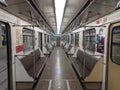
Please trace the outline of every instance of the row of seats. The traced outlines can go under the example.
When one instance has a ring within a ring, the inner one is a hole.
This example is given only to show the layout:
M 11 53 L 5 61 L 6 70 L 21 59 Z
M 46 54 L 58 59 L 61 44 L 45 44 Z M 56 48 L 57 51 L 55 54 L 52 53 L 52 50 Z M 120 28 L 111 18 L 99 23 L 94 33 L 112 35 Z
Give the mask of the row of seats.
M 39 80 L 39 76 L 40 76 L 45 66 L 47 59 L 43 54 L 39 48 L 35 50 L 26 55 L 16 55 L 16 76 L 17 74 L 16 79 L 17 80 L 16 83 L 17 89 L 22 89 L 20 90 L 25 89 L 29 89 L 33 88 L 33 87 L 37 82 Z
M 90 73 L 94 67 L 98 60 L 96 60 L 98 59 L 80 50 L 78 50 L 77 52 L 77 56 L 75 61 L 74 59 L 74 64 L 77 69 L 78 70 L 80 75 L 83 79 L 87 77 Z
M 41 54 L 38 48 L 37 50 L 36 50 L 33 52 L 32 52 L 29 54 L 20 59 L 20 60 L 22 63 L 25 69 L 28 73 L 28 74 L 34 78 L 38 78 L 40 71 L 41 70 L 43 65 L 44 65 L 45 61 L 45 57 L 41 57 Z
M 102 63 L 101 59 L 102 60 L 101 58 L 97 58 L 91 55 L 90 55 L 84 51 L 83 51 L 79 49 L 78 49 L 76 53 L 73 55 L 72 60 L 72 64 L 75 70 L 80 78 L 82 83 L 84 84 L 86 88 L 88 88 L 87 85 L 88 85 L 89 87 L 91 83 L 94 83 L 94 85 L 90 87 L 92 90 L 94 90 L 93 87 L 95 88 L 100 89 L 101 88 L 102 74 Z M 95 87 L 95 83 L 96 84 L 96 88 Z M 88 84 L 89 82 L 89 85 Z
M 50 54 L 55 46 L 55 44 L 53 43 L 49 43 L 45 44 L 45 48 L 47 49 L 48 52 L 49 50 Z
M 66 54 L 67 53 L 71 50 L 72 46 L 73 48 L 72 44 L 67 43 L 63 43 L 62 46 Z

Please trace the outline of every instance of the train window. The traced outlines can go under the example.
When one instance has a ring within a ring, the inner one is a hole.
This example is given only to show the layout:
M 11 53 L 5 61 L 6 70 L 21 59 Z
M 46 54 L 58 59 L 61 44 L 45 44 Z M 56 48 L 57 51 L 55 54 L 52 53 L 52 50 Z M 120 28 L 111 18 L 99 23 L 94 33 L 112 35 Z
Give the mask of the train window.
M 8 38 L 8 31 L 9 33 L 7 25 L 4 23 L 0 22 L 0 90 L 8 90 L 8 59 L 9 61 L 8 54 L 9 50 L 8 49 L 8 40 L 7 42 Z
M 113 28 L 112 37 L 112 61 L 115 63 L 120 65 L 120 26 L 115 27 Z
M 56 37 L 52 36 L 50 37 L 50 41 L 55 42 L 55 38 Z
M 78 47 L 79 45 L 79 33 L 76 33 L 75 36 L 75 46 Z
M 74 34 L 71 34 L 71 44 L 74 44 Z
M 66 42 L 69 43 L 69 37 L 68 34 L 65 38 Z
M 69 44 L 69 34 L 67 37 L 67 41 Z
M 90 29 L 83 32 L 83 45 L 84 49 L 86 49 L 93 52 L 95 51 L 95 38 L 96 32 L 94 28 L 92 29 Z
M 66 36 L 62 36 L 61 39 L 61 41 L 68 43 L 69 43 L 69 36 L 67 34 Z
M 32 50 L 34 46 L 34 32 L 33 31 L 29 29 L 23 28 L 23 49 L 24 53 L 26 51 Z
M 1 37 L 2 41 L 1 44 L 2 46 L 6 46 L 6 28 L 4 24 L 2 24 L 1 27 Z
M 47 43 L 46 38 L 47 40 L 46 36 L 48 35 L 44 34 L 44 43 L 46 44 Z
M 42 51 L 42 33 L 39 33 L 38 36 L 38 45 Z
M 62 36 L 61 39 L 61 41 L 65 42 L 64 36 Z
M 49 35 L 47 35 L 47 43 L 49 43 Z

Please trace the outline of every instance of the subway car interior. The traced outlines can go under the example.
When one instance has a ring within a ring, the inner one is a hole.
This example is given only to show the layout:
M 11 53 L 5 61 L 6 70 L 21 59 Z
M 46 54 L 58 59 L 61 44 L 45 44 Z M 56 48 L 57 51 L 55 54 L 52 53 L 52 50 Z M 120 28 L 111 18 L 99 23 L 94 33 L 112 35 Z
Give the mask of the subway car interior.
M 0 90 L 120 90 L 120 0 L 0 0 Z

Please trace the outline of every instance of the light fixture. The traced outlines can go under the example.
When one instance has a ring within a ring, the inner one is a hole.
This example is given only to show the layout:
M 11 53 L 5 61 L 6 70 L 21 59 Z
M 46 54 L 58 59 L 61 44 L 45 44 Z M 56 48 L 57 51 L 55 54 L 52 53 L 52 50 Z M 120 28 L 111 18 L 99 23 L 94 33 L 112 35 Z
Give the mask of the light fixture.
M 1 4 L 6 7 L 8 5 L 5 0 L 0 0 L 0 4 Z
M 57 31 L 58 29 L 57 34 L 60 34 L 60 28 L 61 24 L 64 11 L 66 0 L 55 0 L 55 9 L 56 13 L 57 27 Z

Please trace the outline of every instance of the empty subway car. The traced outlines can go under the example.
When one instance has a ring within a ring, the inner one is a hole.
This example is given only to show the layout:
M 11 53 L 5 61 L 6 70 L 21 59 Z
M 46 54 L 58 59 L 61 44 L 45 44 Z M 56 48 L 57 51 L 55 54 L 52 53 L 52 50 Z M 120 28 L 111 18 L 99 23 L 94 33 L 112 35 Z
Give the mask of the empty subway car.
M 61 29 L 60 34 L 57 34 L 57 24 L 56 15 L 55 0 L 13 0 L 9 1 L 1 0 L 0 3 L 0 90 L 120 90 L 120 37 L 120 17 L 119 0 L 112 1 L 112 0 L 79 0 L 67 0 L 64 8 L 64 12 L 61 25 Z M 113 6 L 117 4 L 116 8 Z

